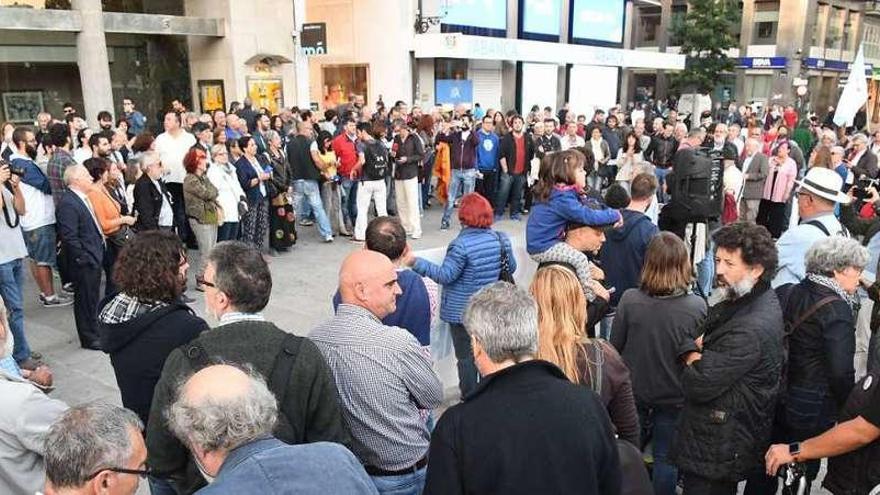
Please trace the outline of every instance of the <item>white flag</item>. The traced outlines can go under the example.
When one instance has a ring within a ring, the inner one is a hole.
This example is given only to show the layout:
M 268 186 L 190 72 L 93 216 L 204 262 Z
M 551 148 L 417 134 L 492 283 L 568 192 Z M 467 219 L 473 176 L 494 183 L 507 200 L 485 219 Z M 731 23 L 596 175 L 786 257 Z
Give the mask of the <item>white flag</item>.
M 859 110 L 865 103 L 868 97 L 863 49 L 861 44 L 852 65 L 848 79 L 837 105 L 833 122 L 839 126 L 852 126 L 854 117 Z

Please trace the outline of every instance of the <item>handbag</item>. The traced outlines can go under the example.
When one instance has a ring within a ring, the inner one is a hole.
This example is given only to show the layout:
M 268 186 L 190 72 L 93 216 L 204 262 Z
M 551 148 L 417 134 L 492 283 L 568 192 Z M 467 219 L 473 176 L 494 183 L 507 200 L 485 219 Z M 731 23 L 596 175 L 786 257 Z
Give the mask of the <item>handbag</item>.
M 241 196 L 238 202 L 237 206 L 240 219 L 244 218 L 249 212 L 249 208 L 248 203 L 245 197 Z
M 134 231 L 127 225 L 123 225 L 120 229 L 113 233 L 108 236 L 109 241 L 115 246 L 121 248 L 134 238 Z
M 501 238 L 500 234 L 497 232 L 493 232 L 499 243 L 500 251 L 500 259 L 501 265 L 499 273 L 499 281 L 506 282 L 515 285 L 515 281 L 510 270 L 510 262 L 509 257 Z

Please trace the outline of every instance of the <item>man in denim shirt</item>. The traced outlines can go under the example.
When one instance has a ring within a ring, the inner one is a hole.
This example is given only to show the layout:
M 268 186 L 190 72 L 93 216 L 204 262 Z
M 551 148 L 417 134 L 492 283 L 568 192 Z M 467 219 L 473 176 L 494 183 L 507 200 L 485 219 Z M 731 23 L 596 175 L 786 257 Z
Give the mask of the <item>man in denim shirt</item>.
M 272 433 L 278 414 L 277 402 L 261 376 L 256 373 L 250 374 L 230 365 L 215 365 L 207 367 L 196 373 L 180 387 L 177 400 L 167 409 L 169 426 L 176 436 L 188 446 L 199 469 L 210 484 L 198 494 L 294 493 L 375 494 L 376 490 L 357 458 L 339 443 L 321 442 L 299 445 L 288 445 L 273 437 Z

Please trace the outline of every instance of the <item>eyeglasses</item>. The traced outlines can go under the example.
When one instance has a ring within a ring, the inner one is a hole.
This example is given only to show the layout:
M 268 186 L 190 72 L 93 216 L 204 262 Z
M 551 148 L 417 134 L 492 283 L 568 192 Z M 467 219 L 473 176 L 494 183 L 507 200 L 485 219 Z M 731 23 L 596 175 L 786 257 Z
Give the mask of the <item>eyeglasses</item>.
M 196 277 L 196 279 L 197 285 L 205 286 L 213 288 L 214 288 L 218 287 L 214 283 L 206 281 L 203 276 Z
M 114 467 L 110 467 L 106 468 L 103 468 L 97 471 L 88 477 L 87 480 L 90 480 L 96 477 L 105 471 L 108 471 L 125 474 L 130 474 L 137 475 L 143 479 L 147 479 L 146 478 L 153 473 L 149 468 L 141 469 L 143 470 L 130 469 Z

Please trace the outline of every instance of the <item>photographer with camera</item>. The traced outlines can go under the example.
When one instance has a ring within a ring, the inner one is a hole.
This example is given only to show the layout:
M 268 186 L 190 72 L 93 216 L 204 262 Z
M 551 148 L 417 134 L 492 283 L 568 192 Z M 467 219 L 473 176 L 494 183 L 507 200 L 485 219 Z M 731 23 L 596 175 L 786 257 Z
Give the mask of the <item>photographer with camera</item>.
M 54 307 L 67 306 L 73 303 L 72 299 L 55 293 L 53 281 L 53 269 L 57 269 L 56 249 L 57 245 L 56 231 L 55 204 L 49 179 L 35 161 L 37 154 L 37 142 L 32 127 L 17 127 L 13 133 L 12 140 L 16 151 L 10 155 L 11 172 L 20 176 L 22 193 L 25 201 L 26 213 L 21 216 L 20 224 L 24 237 L 30 263 L 31 272 L 40 292 L 39 301 L 45 307 Z
M 4 301 L 8 311 L 9 330 L 13 336 L 14 344 L 12 355 L 20 368 L 27 370 L 35 370 L 40 364 L 32 355 L 24 331 L 23 300 L 24 275 L 23 260 L 28 255 L 20 225 L 21 218 L 25 213 L 25 201 L 20 184 L 20 176 L 12 173 L 12 167 L 0 158 L 0 208 L 3 218 L 0 222 L 0 297 Z

